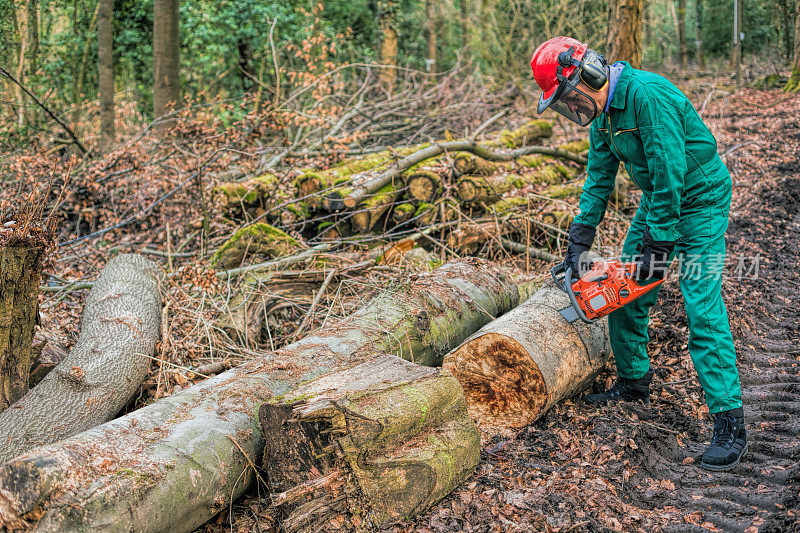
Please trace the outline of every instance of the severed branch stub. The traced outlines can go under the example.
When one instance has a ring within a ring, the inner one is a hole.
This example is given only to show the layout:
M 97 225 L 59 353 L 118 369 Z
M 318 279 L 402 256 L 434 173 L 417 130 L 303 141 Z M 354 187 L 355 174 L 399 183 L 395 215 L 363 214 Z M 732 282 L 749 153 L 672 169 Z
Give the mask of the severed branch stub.
M 288 533 L 335 530 L 341 526 L 329 527 L 331 519 L 345 520 L 351 528 L 375 527 L 418 514 L 443 497 L 475 470 L 479 460 L 479 432 L 467 413 L 464 395 L 457 381 L 446 371 L 417 365 L 390 355 L 381 355 L 372 360 L 320 378 L 294 391 L 291 396 L 277 403 L 264 403 L 258 411 L 266 443 L 263 466 L 268 472 L 273 504 L 279 511 L 282 529 Z

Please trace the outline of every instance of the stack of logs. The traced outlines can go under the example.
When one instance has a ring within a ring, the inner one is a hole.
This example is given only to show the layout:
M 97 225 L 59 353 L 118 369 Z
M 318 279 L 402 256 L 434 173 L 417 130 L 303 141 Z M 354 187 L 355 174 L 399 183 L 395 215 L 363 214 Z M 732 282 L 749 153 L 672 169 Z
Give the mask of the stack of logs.
M 300 170 L 292 181 L 271 173 L 242 183 L 226 183 L 215 188 L 213 196 L 224 217 L 237 222 L 252 222 L 233 234 L 215 255 L 214 262 L 224 268 L 240 266 L 245 254 L 284 255 L 300 249 L 299 237 L 336 239 L 356 234 L 374 233 L 390 237 L 411 233 L 416 228 L 441 228 L 435 233 L 445 245 L 460 255 L 473 255 L 492 239 L 507 238 L 546 249 L 554 248 L 556 239 L 571 222 L 571 215 L 562 208 L 529 214 L 530 199 L 519 191 L 536 189 L 535 198 L 556 199 L 580 195 L 581 183 L 576 180 L 586 162 L 587 141 L 576 141 L 553 147 L 536 144 L 552 135 L 552 124 L 536 119 L 514 130 L 504 130 L 491 136 L 492 140 L 480 143 L 469 139 L 431 143 L 377 153 L 356 159 L 347 159 L 325 170 Z

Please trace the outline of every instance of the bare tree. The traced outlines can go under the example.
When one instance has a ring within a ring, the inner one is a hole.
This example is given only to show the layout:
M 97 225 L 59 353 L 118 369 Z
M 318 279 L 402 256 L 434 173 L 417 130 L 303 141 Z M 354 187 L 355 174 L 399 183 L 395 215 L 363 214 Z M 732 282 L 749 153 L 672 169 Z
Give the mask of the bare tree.
M 381 83 L 389 90 L 393 88 L 396 82 L 397 72 L 395 68 L 390 68 L 397 65 L 398 42 L 398 38 L 396 26 L 396 17 L 397 5 L 395 0 L 380 0 L 378 3 L 378 16 L 380 31 L 380 46 L 379 55 L 381 64 L 390 66 L 391 67 L 382 69 L 380 76 Z
M 98 13 L 98 81 L 100 96 L 100 113 L 101 131 L 100 144 L 102 148 L 109 148 L 115 141 L 114 82 L 113 43 L 113 8 L 114 0 L 99 0 Z
M 800 0 L 796 0 L 796 4 L 794 10 L 795 19 L 794 32 L 794 58 L 793 67 L 790 79 L 786 87 L 786 90 L 792 92 L 796 92 L 800 91 Z
M 154 0 L 153 52 L 154 56 L 154 90 L 153 94 L 154 108 L 154 115 L 156 119 L 166 114 L 170 109 L 178 107 L 180 103 L 179 54 L 179 0 Z M 162 134 L 165 130 L 165 124 L 158 129 Z
M 437 52 L 436 27 L 436 0 L 426 0 L 426 35 L 427 47 L 426 70 L 430 71 L 435 70 L 436 66 Z
M 705 60 L 702 35 L 704 7 L 703 0 L 696 0 L 696 55 L 699 69 L 704 69 L 706 65 Z
M 678 17 L 677 30 L 678 35 L 680 59 L 682 68 L 688 68 L 687 43 L 686 42 L 686 0 L 678 0 L 677 17 Z
M 610 61 L 626 60 L 635 68 L 641 68 L 642 46 L 642 22 L 643 0 L 621 0 L 609 3 L 608 20 L 608 32 L 606 44 L 606 52 Z

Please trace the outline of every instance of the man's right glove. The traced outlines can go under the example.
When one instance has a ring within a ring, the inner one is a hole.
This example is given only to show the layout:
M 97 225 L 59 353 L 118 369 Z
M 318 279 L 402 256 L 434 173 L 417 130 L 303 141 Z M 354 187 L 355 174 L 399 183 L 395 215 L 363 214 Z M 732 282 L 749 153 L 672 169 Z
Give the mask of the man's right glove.
M 569 243 L 564 262 L 564 266 L 571 269 L 574 277 L 579 278 L 583 273 L 591 268 L 590 264 L 580 265 L 581 255 L 590 250 L 596 234 L 595 228 L 586 224 L 578 223 L 572 223 L 569 228 L 568 232 L 569 236 Z

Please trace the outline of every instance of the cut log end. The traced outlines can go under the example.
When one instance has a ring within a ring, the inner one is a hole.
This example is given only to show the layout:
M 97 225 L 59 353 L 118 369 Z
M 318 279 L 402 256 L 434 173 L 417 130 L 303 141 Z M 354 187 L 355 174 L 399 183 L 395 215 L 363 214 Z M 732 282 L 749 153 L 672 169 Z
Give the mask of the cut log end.
M 547 394 L 545 381 L 537 365 L 531 361 L 527 351 L 515 340 L 505 335 L 494 333 L 487 333 L 463 345 L 448 355 L 443 365 L 461 384 L 468 402 L 468 410 L 471 416 L 481 424 L 521 427 L 531 423 L 543 410 L 547 402 Z

